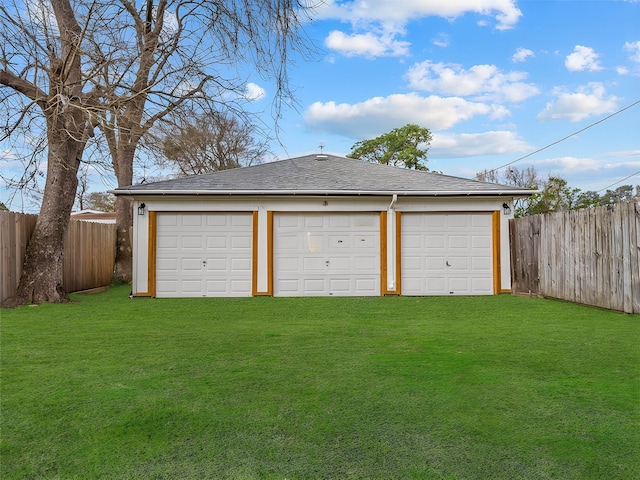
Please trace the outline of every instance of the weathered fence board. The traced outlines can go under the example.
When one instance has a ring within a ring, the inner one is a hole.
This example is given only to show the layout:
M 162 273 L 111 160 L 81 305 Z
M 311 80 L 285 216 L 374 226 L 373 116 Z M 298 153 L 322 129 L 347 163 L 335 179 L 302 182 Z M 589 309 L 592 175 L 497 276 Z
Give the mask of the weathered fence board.
M 115 225 L 72 220 L 70 224 L 65 242 L 65 253 L 63 267 L 63 286 L 67 292 L 75 292 L 109 285 L 112 277 L 115 259 L 116 232 Z M 28 241 L 35 227 L 38 215 L 28 215 L 11 212 L 0 212 L 0 303 L 15 293 L 21 274 Z
M 517 294 L 532 294 L 562 299 L 630 313 L 640 313 L 640 202 L 632 201 L 611 206 L 525 217 L 510 221 L 510 234 L 512 249 L 512 291 Z

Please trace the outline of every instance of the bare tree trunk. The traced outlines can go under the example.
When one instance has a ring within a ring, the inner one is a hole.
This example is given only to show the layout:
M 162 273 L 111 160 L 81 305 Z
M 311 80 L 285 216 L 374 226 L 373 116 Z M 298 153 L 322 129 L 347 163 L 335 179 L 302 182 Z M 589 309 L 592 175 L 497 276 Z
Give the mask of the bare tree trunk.
M 118 196 L 116 200 L 116 222 L 117 226 L 116 235 L 116 255 L 113 279 L 118 282 L 130 283 L 132 279 L 132 254 L 131 235 L 133 223 L 132 212 L 132 201 L 128 198 Z M 132 184 L 133 180 L 133 160 L 135 148 L 131 147 L 118 147 L 114 164 L 117 164 L 116 175 L 119 186 L 128 186 Z
M 46 183 L 41 209 L 35 228 L 27 247 L 23 271 L 18 287 L 16 295 L 2 302 L 4 307 L 14 307 L 30 303 L 37 304 L 44 302 L 57 303 L 65 302 L 69 300 L 63 286 L 63 272 L 64 244 L 78 183 L 77 174 L 84 146 L 84 142 L 72 140 L 65 125 L 64 118 L 72 118 L 71 113 L 51 120 L 48 129 L 49 150 Z
M 132 279 L 132 253 L 131 236 L 133 219 L 132 216 L 132 203 L 131 199 L 120 196 L 116 198 L 116 222 L 117 226 L 116 233 L 116 254 L 113 280 L 119 282 L 130 283 Z

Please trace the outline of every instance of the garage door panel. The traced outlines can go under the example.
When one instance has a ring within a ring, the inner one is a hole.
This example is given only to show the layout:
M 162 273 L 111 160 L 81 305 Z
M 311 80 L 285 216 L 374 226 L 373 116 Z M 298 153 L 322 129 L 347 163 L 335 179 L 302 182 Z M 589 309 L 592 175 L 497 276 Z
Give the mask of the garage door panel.
M 163 213 L 163 214 L 157 216 L 156 223 L 157 227 L 174 226 L 178 226 L 178 215 L 172 214 Z
M 471 262 L 471 267 L 473 271 L 478 271 L 491 272 L 493 267 L 491 259 L 484 257 L 472 257 Z
M 328 256 L 328 265 L 325 262 L 325 266 L 329 267 L 328 270 L 330 273 L 334 273 L 339 274 L 352 271 L 353 270 L 352 261 L 352 257 L 346 256 L 337 256 Z
M 252 227 L 252 222 L 253 220 L 251 215 L 234 215 L 227 218 L 227 223 L 230 217 L 230 223 L 232 227 Z
M 242 274 L 251 273 L 251 267 L 252 263 L 250 258 L 232 258 L 230 262 L 231 266 L 231 271 L 235 274 Z
M 373 255 L 369 256 L 363 256 L 365 255 L 354 258 L 354 270 L 360 272 L 378 273 L 376 272 L 379 267 L 379 261 L 378 257 Z
M 407 213 L 402 216 L 402 289 L 404 295 L 471 295 L 492 293 L 493 285 L 492 217 L 490 213 L 471 213 L 421 214 Z
M 325 291 L 325 279 L 319 278 L 307 278 L 303 280 L 303 286 L 304 290 L 297 293 L 302 294 L 307 293 L 313 295 L 323 295 Z
M 426 257 L 424 262 L 426 267 L 427 271 L 444 271 L 446 267 L 445 260 L 443 257 L 439 256 L 440 257 Z M 414 269 L 417 270 L 421 270 L 422 263 L 417 263 Z
M 220 249 L 227 249 L 227 236 L 209 235 L 207 237 L 207 249 L 213 250 Z
M 464 276 L 451 276 L 448 280 L 448 284 L 450 291 L 465 291 L 470 290 L 471 278 Z
M 467 249 L 469 245 L 469 237 L 465 235 L 449 235 L 447 245 L 449 249 Z
M 336 249 L 346 249 L 352 247 L 351 242 L 352 238 L 342 235 L 329 235 L 328 240 L 328 244 L 329 248 Z
M 296 251 L 301 250 L 301 239 L 294 235 L 283 235 L 279 237 L 279 241 L 283 249 L 292 250 Z
M 157 242 L 157 249 L 178 249 L 178 237 L 175 235 L 158 235 Z
M 244 236 L 235 236 L 231 238 L 231 250 L 239 250 L 250 251 L 252 244 L 252 236 L 242 235 Z
M 209 258 L 206 264 L 207 270 L 211 272 L 226 272 L 229 270 L 228 265 L 228 260 L 225 258 Z
M 169 271 L 173 272 L 177 271 L 178 267 L 178 258 L 165 258 L 157 260 L 156 268 L 159 270 Z
M 297 272 L 300 268 L 299 264 L 300 262 L 300 258 L 296 257 L 280 257 L 274 262 L 276 271 L 285 272 L 290 271 Z
M 431 228 L 444 227 L 446 220 L 446 216 L 442 214 L 432 214 L 427 217 L 420 218 L 418 215 L 414 216 L 414 221 L 413 225 L 420 227 L 425 226 Z M 411 226 L 411 224 L 408 225 Z
M 284 278 L 280 280 L 279 285 L 281 294 L 289 296 L 299 295 L 300 290 L 301 292 L 300 282 L 298 279 Z
M 330 278 L 329 281 L 329 288 L 331 293 L 340 295 L 349 294 L 352 288 L 350 279 L 346 278 Z
M 471 215 L 471 227 L 479 227 L 484 229 L 488 228 L 492 228 L 492 219 L 491 215 Z
M 412 257 L 406 256 L 408 257 L 403 257 L 403 264 L 402 266 L 403 270 L 411 271 L 412 270 L 418 271 L 422 271 L 424 265 L 423 258 L 418 256 Z
M 368 278 L 355 278 L 356 286 L 356 290 L 362 292 L 368 292 L 372 295 L 378 295 L 378 283 L 376 277 L 372 277 Z
M 228 219 L 226 215 L 210 214 L 205 214 L 204 216 L 207 226 L 212 227 L 226 227 L 228 223 Z
M 206 291 L 209 296 L 223 295 L 229 290 L 228 285 L 228 280 L 207 280 L 205 286 L 206 284 Z
M 429 277 L 425 279 L 426 291 L 429 294 L 439 294 L 447 290 L 446 279 L 443 277 L 439 277 L 435 276 L 433 277 Z M 422 282 L 419 282 L 420 287 L 422 286 Z
M 404 246 L 406 247 L 413 248 L 417 248 L 421 247 L 423 239 L 424 238 L 420 235 L 407 234 L 403 234 L 402 241 Z
M 202 260 L 199 258 L 181 258 L 180 265 L 180 269 L 184 272 L 200 272 L 202 269 Z
M 157 217 L 156 280 L 156 297 L 227 296 L 251 296 L 252 262 L 252 213 L 183 213 L 177 214 L 159 213 Z
M 184 215 L 182 216 L 181 217 L 182 225 L 186 227 L 197 226 L 199 227 L 203 225 L 203 219 L 201 215 Z
M 350 227 L 350 223 L 351 219 L 348 215 L 329 215 L 329 221 L 328 226 L 331 228 L 339 227 L 342 228 L 346 228 Z M 318 215 L 317 219 L 322 219 Z M 325 225 L 322 222 L 320 226 Z M 323 220 L 318 220 L 321 221 Z
M 448 260 L 448 266 L 445 262 L 447 268 L 452 271 L 461 271 L 459 270 L 467 271 L 469 270 L 470 258 L 466 257 L 459 257 L 449 256 L 447 262 Z
M 157 285 L 157 291 L 159 292 L 174 293 L 173 297 L 177 293 L 178 283 L 176 280 L 158 280 Z
M 181 284 L 181 293 L 186 294 L 194 294 L 199 295 L 202 290 L 202 280 L 198 279 L 184 279 L 180 282 Z
M 251 281 L 244 279 L 231 279 L 230 282 L 231 291 L 233 294 L 240 295 L 244 294 L 244 292 L 251 290 Z
M 194 249 L 201 250 L 203 247 L 203 239 L 201 235 L 195 236 L 189 236 L 185 235 L 181 237 L 182 242 L 181 243 L 182 249 Z
M 358 214 L 342 213 L 329 214 L 325 213 L 283 213 L 274 215 L 274 295 L 379 295 L 380 260 L 379 213 Z M 368 278 L 366 283 L 355 281 L 365 276 Z M 375 288 L 370 288 L 371 278 L 374 278 Z M 295 257 L 299 258 L 298 264 L 291 259 Z M 366 287 L 366 291 L 362 292 L 358 289 Z
M 307 256 L 302 258 L 302 271 L 308 273 L 322 273 L 326 268 L 325 261 L 323 257 L 311 256 L 313 257 Z M 296 266 L 297 264 L 300 262 L 296 262 Z
M 424 244 L 426 249 L 441 249 L 445 248 L 446 241 L 446 237 L 443 235 L 430 235 L 425 235 L 425 240 Z M 422 243 L 419 239 L 417 243 L 420 246 Z M 411 247 L 411 244 L 408 246 Z
M 441 225 L 450 228 L 467 228 L 471 224 L 470 215 L 464 214 L 460 214 L 456 215 L 446 215 L 446 221 Z
M 472 237 L 472 247 L 475 248 L 482 249 L 486 249 L 491 248 L 491 237 L 487 235 L 479 236 L 480 235 L 475 235 L 473 236 Z
M 313 252 L 317 253 L 325 250 L 324 245 L 325 240 L 321 234 L 313 234 L 309 232 L 303 237 L 305 239 L 303 252 Z
M 472 283 L 474 290 L 488 294 L 493 293 L 493 285 L 491 281 L 485 278 L 473 278 Z

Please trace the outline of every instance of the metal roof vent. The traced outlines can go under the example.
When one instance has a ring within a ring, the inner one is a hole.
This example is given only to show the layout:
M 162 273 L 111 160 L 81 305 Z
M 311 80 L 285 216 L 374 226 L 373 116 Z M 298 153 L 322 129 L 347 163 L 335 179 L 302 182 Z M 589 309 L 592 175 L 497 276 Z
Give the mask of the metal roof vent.
M 325 155 L 320 154 L 316 155 L 316 160 L 319 161 L 324 161 L 328 159 L 328 156 L 326 155 Z

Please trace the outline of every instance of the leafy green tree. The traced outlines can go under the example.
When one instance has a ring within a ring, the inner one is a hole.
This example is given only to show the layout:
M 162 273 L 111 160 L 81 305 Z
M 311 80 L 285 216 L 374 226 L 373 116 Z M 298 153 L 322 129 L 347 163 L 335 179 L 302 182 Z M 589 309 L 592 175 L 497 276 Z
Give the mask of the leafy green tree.
M 575 209 L 578 203 L 578 199 L 580 194 L 580 189 L 574 188 L 570 188 L 566 180 L 557 176 L 549 176 L 548 180 L 541 182 L 543 183 L 541 191 L 530 198 L 527 214 L 535 214 L 552 213 L 562 211 Z
M 601 196 L 600 200 L 602 205 L 611 205 L 619 202 L 633 199 L 635 197 L 634 193 L 634 189 L 632 185 L 624 185 L 619 187 L 614 190 L 608 190 Z M 636 189 L 640 188 L 640 186 L 636 186 Z
M 361 141 L 353 145 L 351 153 L 346 157 L 360 159 L 370 162 L 405 167 L 405 168 L 428 171 L 428 168 L 423 164 L 427 162 L 427 155 L 432 137 L 431 132 L 427 129 L 414 124 L 408 124 L 403 127 L 394 129 L 391 131 L 373 139 Z

